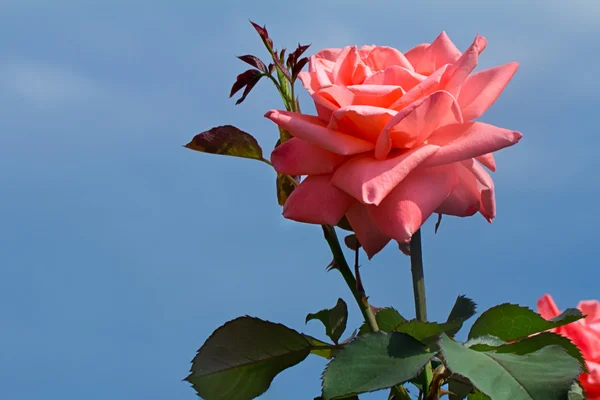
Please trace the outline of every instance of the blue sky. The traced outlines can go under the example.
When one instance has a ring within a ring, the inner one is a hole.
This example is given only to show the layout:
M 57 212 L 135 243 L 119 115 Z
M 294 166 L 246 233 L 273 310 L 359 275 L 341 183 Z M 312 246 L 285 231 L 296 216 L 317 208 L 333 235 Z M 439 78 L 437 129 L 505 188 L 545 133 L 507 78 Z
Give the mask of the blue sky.
M 482 309 L 507 301 L 531 306 L 548 291 L 564 309 L 584 299 L 600 298 L 597 199 L 600 193 L 597 125 L 600 5 L 588 0 L 519 2 L 425 1 L 408 3 L 399 1 L 305 0 L 301 2 L 184 1 L 174 2 L 63 0 L 4 0 L 0 8 L 0 189 L 0 341 L 0 396 L 9 399 L 194 399 L 196 394 L 183 381 L 194 353 L 214 328 L 239 315 L 255 315 L 322 337 L 322 327 L 315 321 L 304 327 L 306 313 L 333 306 L 338 296 L 348 300 L 351 326 L 358 326 L 361 318 L 339 274 L 324 270 L 331 259 L 319 227 L 284 221 L 274 195 L 274 173 L 263 163 L 200 154 L 181 147 L 196 133 L 216 125 L 231 123 L 255 135 L 267 154 L 278 136 L 274 125 L 262 116 L 270 108 L 282 108 L 273 88 L 264 82 L 238 107 L 227 97 L 234 77 L 246 67 L 234 55 L 265 54 L 247 19 L 266 24 L 278 47 L 312 42 L 312 51 L 351 44 L 385 44 L 405 51 L 417 43 L 432 41 L 443 29 L 464 50 L 478 32 L 489 39 L 480 64 L 482 68 L 512 61 L 520 61 L 520 69 L 498 102 L 483 116 L 483 121 L 523 132 L 521 143 L 497 154 L 498 170 L 495 174 L 499 215 L 491 226 L 481 218 L 445 218 L 437 235 L 433 235 L 433 220 L 424 226 L 424 246 L 430 319 L 444 319 L 458 294 L 468 294 Z M 362 268 L 365 285 L 374 306 L 393 306 L 409 317 L 414 316 L 408 259 L 390 246 Z M 311 399 L 318 395 L 323 361 L 314 357 L 277 377 L 264 399 Z M 313 110 L 304 94 L 303 110 Z

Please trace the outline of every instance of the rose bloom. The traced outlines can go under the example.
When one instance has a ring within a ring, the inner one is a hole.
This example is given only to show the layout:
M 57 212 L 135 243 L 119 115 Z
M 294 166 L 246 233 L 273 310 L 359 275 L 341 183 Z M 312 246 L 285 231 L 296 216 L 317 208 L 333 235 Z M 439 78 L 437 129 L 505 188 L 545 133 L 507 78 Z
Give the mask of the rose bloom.
M 496 167 L 492 152 L 517 143 L 523 137 L 520 133 L 475 121 L 494 103 L 516 71 L 518 63 L 510 63 L 471 74 L 487 42 L 479 35 L 470 47 L 462 54 L 443 31 L 432 44 L 419 44 L 405 54 L 393 48 L 380 46 L 349 47 L 322 50 L 310 58 L 308 71 L 298 75 L 314 101 L 318 116 L 271 109 L 265 116 L 294 136 L 274 150 L 270 158 L 276 170 L 282 174 L 307 176 L 284 203 L 283 214 L 286 218 L 307 223 L 337 225 L 345 215 L 370 259 L 392 239 L 406 252 L 412 236 L 432 213 L 465 217 L 480 212 L 490 223 L 496 214 L 493 180 L 483 166 L 494 172 Z
M 589 400 L 600 400 L 600 301 L 588 300 L 586 301 L 581 301 L 577 307 L 586 317 L 573 323 L 551 330 L 570 339 L 581 351 L 583 356 L 586 361 L 586 365 L 589 373 L 584 373 L 580 375 L 580 381 L 587 395 Z M 548 293 L 538 300 L 537 305 L 539 313 L 546 319 L 550 319 L 558 316 L 560 312 L 552 298 Z

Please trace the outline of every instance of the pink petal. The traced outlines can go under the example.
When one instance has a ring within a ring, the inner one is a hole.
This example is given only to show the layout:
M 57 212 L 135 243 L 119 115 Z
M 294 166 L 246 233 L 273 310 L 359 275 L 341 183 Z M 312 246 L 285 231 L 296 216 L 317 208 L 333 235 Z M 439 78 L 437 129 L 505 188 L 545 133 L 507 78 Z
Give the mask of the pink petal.
M 481 191 L 481 200 L 479 212 L 484 216 L 489 223 L 492 223 L 493 218 L 496 216 L 496 206 L 494 184 L 491 177 L 482 166 L 477 163 L 473 158 L 469 160 L 463 161 L 461 163 L 474 174 L 478 182 L 478 185 Z
M 333 172 L 335 168 L 346 160 L 346 157 L 341 155 L 330 152 L 308 142 L 297 138 L 291 138 L 275 148 L 271 155 L 271 160 L 276 171 L 283 174 L 292 175 L 309 175 L 328 174 Z
M 340 104 L 348 105 L 352 103 L 354 95 L 350 91 L 343 87 L 339 87 L 330 85 L 323 88 L 317 78 L 317 74 L 314 72 L 301 72 L 298 76 L 304 86 L 313 99 L 319 117 L 324 121 L 329 121 L 332 112 L 340 108 Z
M 287 131 L 293 136 L 299 138 L 337 154 L 346 155 L 356 154 L 368 151 L 374 148 L 373 144 L 358 138 L 341 133 L 327 128 L 324 122 L 317 117 L 286 111 L 271 110 L 265 114 L 265 116 Z
M 401 182 L 417 167 L 426 159 L 436 152 L 439 147 L 431 145 L 425 145 L 410 151 L 399 152 L 384 160 L 378 160 L 370 154 L 354 157 L 337 169 L 332 178 L 332 184 L 341 189 L 359 201 L 365 204 L 380 204 L 389 194 Z
M 396 102 L 392 104 L 389 108 L 398 111 L 418 100 L 432 93 L 441 89 L 440 84 L 443 77 L 450 66 L 448 63 L 437 70 L 427 78 L 417 85 L 412 88 Z
M 312 95 L 319 117 L 324 121 L 328 121 L 331 118 L 332 112 L 342 107 L 346 107 L 352 105 L 354 100 L 354 94 L 344 86 L 331 86 L 322 88 Z
M 357 202 L 347 211 L 346 216 L 355 233 L 358 240 L 361 245 L 370 259 L 376 254 L 384 248 L 391 239 L 385 235 L 375 226 L 370 217 L 366 206 Z
M 321 50 L 312 56 L 316 59 L 323 59 L 335 62 L 340 53 L 341 53 L 342 49 L 338 48 L 327 48 L 329 49 L 325 49 Z
M 545 319 L 549 320 L 559 315 L 560 311 L 556 305 L 553 299 L 550 294 L 546 294 L 540 298 L 537 302 L 538 313 Z
M 426 97 L 415 102 L 398 113 L 389 123 L 381 133 L 376 144 L 375 155 L 378 159 L 384 159 L 392 148 L 410 148 L 423 143 L 438 126 L 443 119 L 450 115 L 454 115 L 453 122 L 462 122 L 460 119 L 460 111 L 455 99 L 448 92 L 442 91 L 437 91 Z
M 366 65 L 370 67 L 372 71 L 380 71 L 392 66 L 399 66 L 412 71 L 414 70 L 412 65 L 402 53 L 396 49 L 385 46 L 377 46 L 371 50 L 368 56 L 364 61 Z
M 600 302 L 596 300 L 586 300 L 580 302 L 577 307 L 583 314 L 587 316 L 585 319 L 586 324 L 588 324 L 600 322 Z
M 419 60 L 417 64 L 414 65 L 417 72 L 428 75 L 430 74 L 445 64 L 453 64 L 460 58 L 461 53 L 445 32 L 442 32 L 426 50 Z
M 347 89 L 351 91 L 354 96 L 352 104 L 355 105 L 367 105 L 386 108 L 395 102 L 404 95 L 405 92 L 403 88 L 399 86 L 387 85 L 369 85 L 363 84 L 361 85 L 355 85 L 347 86 Z
M 483 51 L 486 46 L 487 42 L 485 38 L 478 35 L 472 44 L 462 55 L 447 73 L 449 77 L 447 83 L 446 81 L 445 89 L 454 95 L 458 94 L 462 85 L 470 74 L 478 64 L 478 55 Z
M 474 158 L 491 171 L 494 172 L 496 171 L 496 165 L 494 157 L 492 153 L 488 153 Z
M 359 106 L 352 106 L 341 108 L 333 113 L 328 128 L 356 136 L 370 142 L 375 143 L 379 135 L 384 128 L 394 116 L 397 112 L 384 108 L 361 105 Z
M 366 85 L 393 85 L 402 87 L 406 91 L 411 89 L 426 79 L 428 77 L 399 66 L 392 66 L 380 71 L 376 72 L 372 75 L 366 78 L 363 84 Z
M 428 167 L 441 165 L 469 159 L 487 154 L 515 144 L 522 138 L 522 135 L 518 132 L 505 129 L 479 122 L 470 122 L 470 123 L 446 125 L 438 129 L 429 137 L 428 142 L 435 145 L 441 146 L 440 150 L 423 165 Z
M 419 64 L 421 60 L 424 56 L 426 52 L 430 45 L 429 43 L 423 43 L 414 47 L 408 51 L 404 54 L 407 59 L 413 67 Z
M 283 209 L 283 216 L 288 219 L 307 223 L 336 225 L 342 218 L 355 200 L 342 191 L 336 188 L 329 183 L 331 175 L 313 175 L 305 178 L 297 188 L 291 193 L 286 202 Z
M 426 220 L 444 201 L 452 191 L 457 183 L 457 178 L 453 169 L 445 166 L 435 168 L 421 169 L 414 171 L 397 186 L 378 206 L 372 205 L 367 207 L 375 224 L 382 233 L 396 240 L 401 244 L 408 244 L 414 234 Z
M 361 59 L 356 46 L 346 46 L 338 56 L 332 72 L 333 80 L 333 84 L 347 86 L 355 84 L 361 84 L 367 76 L 367 72 L 370 71 Z
M 319 86 L 327 86 L 333 84 L 333 74 L 332 72 L 335 65 L 334 61 L 329 60 L 315 56 L 311 56 L 310 58 L 308 70 L 309 73 L 314 74 L 315 79 L 319 84 Z
M 448 197 L 435 212 L 441 214 L 463 217 L 471 216 L 480 210 L 480 192 L 478 186 L 477 180 L 473 174 L 460 163 L 455 163 L 448 166 L 454 168 L 458 180 L 457 184 Z
M 518 63 L 514 62 L 481 71 L 467 77 L 462 86 L 458 100 L 460 106 L 462 110 L 464 118 L 468 121 L 473 120 L 479 117 L 495 102 L 516 72 L 518 67 Z

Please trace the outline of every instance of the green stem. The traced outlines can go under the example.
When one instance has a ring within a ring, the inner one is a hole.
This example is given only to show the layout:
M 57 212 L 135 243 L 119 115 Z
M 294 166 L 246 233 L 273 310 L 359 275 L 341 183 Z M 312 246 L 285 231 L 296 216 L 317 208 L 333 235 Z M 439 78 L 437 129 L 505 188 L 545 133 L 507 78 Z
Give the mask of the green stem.
M 416 316 L 419 321 L 427 322 L 426 298 L 424 279 L 424 274 L 421 239 L 421 232 L 419 228 L 414 234 L 411 240 L 410 246 L 411 268 Z M 433 373 L 431 363 L 428 363 L 424 370 L 424 383 L 423 392 L 427 394 L 433 377 Z
M 426 301 L 423 264 L 421 241 L 421 233 L 420 229 L 413 235 L 410 245 L 411 268 L 413 284 L 413 288 L 416 316 L 419 321 L 427 321 Z
M 351 291 L 361 311 L 365 320 L 373 332 L 378 332 L 379 328 L 376 321 L 375 316 L 368 302 L 367 296 L 364 291 L 359 291 L 356 280 L 345 258 L 336 233 L 334 227 L 327 225 L 322 225 L 323 232 L 333 255 L 335 264 L 335 268 L 339 270 Z

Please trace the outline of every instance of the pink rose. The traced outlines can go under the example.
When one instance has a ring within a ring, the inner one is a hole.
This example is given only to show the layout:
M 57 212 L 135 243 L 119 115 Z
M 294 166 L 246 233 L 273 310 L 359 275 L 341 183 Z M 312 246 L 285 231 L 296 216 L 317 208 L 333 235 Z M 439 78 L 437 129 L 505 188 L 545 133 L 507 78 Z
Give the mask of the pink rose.
M 412 236 L 432 213 L 465 217 L 480 212 L 490 223 L 496 214 L 493 180 L 481 164 L 494 172 L 495 164 L 492 152 L 517 143 L 522 137 L 520 133 L 473 120 L 481 116 L 496 100 L 516 71 L 518 63 L 510 63 L 470 75 L 477 64 L 479 54 L 486 46 L 486 39 L 478 35 L 470 47 L 462 54 L 444 32 L 431 44 L 420 44 L 405 54 L 391 47 L 369 46 L 322 50 L 310 58 L 309 71 L 298 75 L 314 100 L 318 116 L 275 110 L 269 111 L 266 116 L 294 137 L 276 148 L 270 156 L 274 166 L 279 173 L 307 176 L 287 200 L 283 210 L 284 217 L 301 222 L 336 225 L 345 215 L 370 258 L 393 239 L 405 248 Z
M 581 301 L 577 307 L 586 317 L 580 320 L 553 330 L 553 331 L 570 339 L 573 343 L 579 347 L 586 361 L 587 368 L 589 372 L 580 375 L 580 381 L 588 396 L 588 400 L 600 400 L 600 302 L 589 300 L 587 301 Z M 550 295 L 546 294 L 538 300 L 537 305 L 539 313 L 546 319 L 550 319 L 558 316 L 560 312 Z

